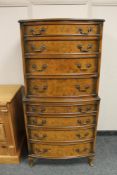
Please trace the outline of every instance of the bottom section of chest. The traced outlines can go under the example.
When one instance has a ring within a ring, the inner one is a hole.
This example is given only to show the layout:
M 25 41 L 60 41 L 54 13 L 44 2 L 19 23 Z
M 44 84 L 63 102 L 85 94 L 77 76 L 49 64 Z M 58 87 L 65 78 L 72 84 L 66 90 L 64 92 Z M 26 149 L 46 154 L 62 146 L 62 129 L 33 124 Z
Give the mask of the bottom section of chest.
M 27 137 L 29 153 L 29 160 L 37 158 L 54 159 L 68 159 L 84 157 L 88 157 L 90 162 L 94 156 L 95 148 L 96 136 L 97 124 L 98 120 L 99 102 L 99 98 L 85 99 L 85 98 L 77 101 L 69 102 L 70 101 L 64 102 L 44 102 L 33 100 L 32 99 L 24 102 L 25 114 L 26 127 L 27 133 Z

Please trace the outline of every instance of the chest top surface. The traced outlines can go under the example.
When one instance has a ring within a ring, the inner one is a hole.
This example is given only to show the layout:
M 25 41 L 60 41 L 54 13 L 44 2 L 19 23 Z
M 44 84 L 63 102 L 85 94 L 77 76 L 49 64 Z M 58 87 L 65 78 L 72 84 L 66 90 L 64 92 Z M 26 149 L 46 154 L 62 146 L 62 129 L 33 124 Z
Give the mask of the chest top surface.
M 72 21 L 77 22 L 103 22 L 106 20 L 102 19 L 84 19 L 70 18 L 49 18 L 45 19 L 32 19 L 24 20 L 26 19 L 22 20 L 19 20 L 20 23 L 25 22 L 60 22 L 64 21 L 69 22 L 71 21 L 72 23 Z

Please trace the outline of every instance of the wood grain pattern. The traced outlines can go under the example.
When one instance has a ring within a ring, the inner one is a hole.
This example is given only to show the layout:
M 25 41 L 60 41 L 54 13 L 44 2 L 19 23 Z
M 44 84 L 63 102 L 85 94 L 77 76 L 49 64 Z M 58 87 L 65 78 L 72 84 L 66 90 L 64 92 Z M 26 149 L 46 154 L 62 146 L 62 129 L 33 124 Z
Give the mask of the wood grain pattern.
M 80 156 L 78 157 L 85 155 L 85 156 L 90 154 L 88 153 L 93 153 L 93 144 L 90 142 L 86 143 L 79 143 L 71 145 L 68 144 L 64 146 L 62 144 L 61 147 L 58 143 L 58 145 L 47 145 L 39 143 L 31 143 L 30 146 L 30 154 L 33 154 L 40 157 L 49 157 L 47 158 L 51 157 L 56 158 L 75 157 Z
M 42 128 L 44 129 L 38 129 L 38 127 L 29 127 L 28 129 L 29 135 L 29 139 L 33 140 L 37 140 L 43 142 L 68 142 L 73 141 L 71 142 L 76 141 L 74 142 L 78 141 L 82 141 L 89 140 L 94 138 L 94 128 L 90 128 L 76 129 L 72 129 L 71 127 L 71 130 L 59 130 L 61 129 L 54 131 L 56 130 L 49 130 Z
M 28 53 L 47 54 L 54 54 L 77 53 L 92 53 L 92 54 L 99 51 L 98 41 L 96 40 L 92 40 L 86 41 L 88 40 L 81 41 L 83 40 L 79 41 L 80 40 L 76 41 L 42 41 L 34 40 L 36 41 L 28 40 L 24 42 L 26 43 L 25 46 L 25 52 Z
M 31 78 L 27 80 L 27 95 L 42 97 L 57 97 L 57 96 L 61 97 L 72 96 L 70 97 L 77 96 L 87 96 L 96 95 L 96 78 L 84 78 L 79 79 L 74 78 L 70 79 L 71 78 L 58 79 L 52 78 L 54 79 L 31 79 Z
M 85 104 L 76 105 L 78 104 L 73 105 L 73 104 L 64 105 L 64 107 L 62 103 L 58 105 L 58 104 L 55 103 L 54 105 L 46 105 L 39 103 L 33 103 L 35 102 L 28 104 L 26 106 L 26 111 L 27 113 L 42 114 L 66 114 L 75 113 L 79 115 L 89 114 L 97 112 L 98 104 L 99 103 L 94 102 L 90 102 L 86 104 L 84 103 Z
M 75 74 L 79 75 L 92 74 L 96 74 L 98 70 L 98 64 L 97 66 L 98 59 L 94 58 L 86 57 L 88 58 L 66 59 L 37 59 L 31 58 L 33 59 L 27 59 L 26 62 L 26 74 L 29 75 L 77 75 Z
M 66 24 L 52 25 L 53 24 L 48 25 L 44 24 L 39 24 L 41 25 L 29 25 L 24 27 L 24 35 L 27 36 L 36 36 L 40 35 L 38 36 L 49 35 L 72 35 L 74 34 L 79 35 L 77 34 L 82 35 L 93 35 L 100 34 L 99 28 L 100 29 L 98 24 L 96 25 L 89 24 L 91 25 L 78 24 L 74 25 L 70 24 L 71 25 Z
M 84 127 L 88 126 L 97 124 L 96 123 L 96 119 L 97 121 L 96 115 L 92 114 L 93 115 L 89 114 L 88 115 L 87 117 L 85 113 L 83 116 L 80 116 L 78 115 L 74 116 L 72 115 L 68 117 L 68 115 L 66 116 L 46 116 L 38 115 L 32 114 L 34 115 L 29 115 L 27 116 L 27 120 L 28 126 L 37 126 L 38 128 L 42 127 L 43 128 L 61 128 L 65 127 L 63 128 L 79 127 Z

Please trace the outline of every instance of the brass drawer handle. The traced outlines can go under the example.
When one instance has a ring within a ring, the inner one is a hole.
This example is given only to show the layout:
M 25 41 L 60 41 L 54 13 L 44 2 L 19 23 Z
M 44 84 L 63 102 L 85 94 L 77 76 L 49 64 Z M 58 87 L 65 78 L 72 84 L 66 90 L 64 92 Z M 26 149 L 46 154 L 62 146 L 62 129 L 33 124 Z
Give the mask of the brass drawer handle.
M 85 49 L 84 49 L 82 44 L 78 44 L 80 45 L 77 45 L 77 48 L 82 52 L 89 52 L 90 50 L 91 48 L 92 50 L 93 44 L 88 44 L 87 48 Z
M 34 72 L 35 71 L 41 72 L 45 70 L 46 70 L 47 66 L 48 68 L 47 64 L 43 64 L 39 69 L 36 64 L 32 64 L 32 68 Z
M 48 88 L 48 86 L 46 85 L 42 86 L 34 86 L 33 89 L 37 92 L 43 92 L 47 90 Z
M 34 45 L 31 46 L 31 47 L 34 52 L 43 52 L 46 48 L 46 46 L 44 45 L 42 45 L 38 48 L 40 49 L 36 49 Z
M 80 85 L 77 85 L 75 86 L 76 88 L 77 89 L 81 92 L 86 92 L 90 87 L 91 86 L 87 85 L 83 88 L 82 89 Z
M 1 109 L 0 112 L 7 113 L 9 111 L 6 109 Z
M 91 65 L 92 64 L 86 64 L 86 68 L 83 68 L 81 64 L 79 63 L 75 65 L 78 67 L 76 68 L 78 68 L 82 71 L 87 71 L 89 67 L 90 69 Z
M 41 108 L 40 106 L 40 113 L 42 113 L 46 111 L 46 108 L 42 106 Z
M 76 134 L 76 136 L 80 139 L 84 139 L 90 134 L 88 132 L 86 133 L 82 136 L 81 134 Z
M 77 120 L 77 123 L 81 125 L 85 125 L 90 124 L 90 120 L 88 118 L 85 122 L 80 120 Z
M 31 109 L 32 112 L 37 112 L 36 107 L 34 106 L 32 106 Z
M 33 28 L 31 30 L 30 28 L 30 32 L 33 34 L 31 35 L 39 35 L 43 34 L 46 30 L 47 29 L 43 27 L 39 29 L 38 33 L 37 34 Z
M 39 139 L 37 140 L 42 140 L 46 138 L 48 136 L 45 134 L 34 134 L 34 138 Z
M 91 109 L 90 105 L 89 107 L 86 107 L 86 112 L 90 111 Z
M 85 113 L 91 110 L 91 107 L 87 107 L 84 111 L 80 106 L 78 109 L 78 111 L 81 113 Z
M 46 111 L 45 107 L 44 106 L 40 106 L 39 110 L 39 112 L 35 106 L 32 106 L 31 111 L 33 112 L 37 112 L 42 113 Z
M 40 121 L 42 122 L 37 122 L 36 118 L 35 120 L 34 118 L 31 123 L 34 125 L 42 126 L 46 124 L 46 120 L 44 119 Z
M 43 154 L 48 152 L 50 150 L 48 149 L 43 149 L 35 148 L 36 153 Z
M 78 28 L 78 32 L 83 35 L 87 35 L 93 31 L 93 28 L 91 27 L 89 28 L 88 28 L 87 32 L 83 32 L 83 29 L 82 28 Z
M 78 153 L 87 152 L 88 150 L 88 148 L 85 148 L 81 150 L 78 148 L 74 150 Z

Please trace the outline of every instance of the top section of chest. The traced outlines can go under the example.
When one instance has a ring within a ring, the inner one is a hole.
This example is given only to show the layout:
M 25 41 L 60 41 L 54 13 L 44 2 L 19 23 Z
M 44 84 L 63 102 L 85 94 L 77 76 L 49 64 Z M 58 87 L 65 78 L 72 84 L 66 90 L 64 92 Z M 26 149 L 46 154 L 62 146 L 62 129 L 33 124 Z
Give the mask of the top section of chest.
M 99 19 L 91 20 L 66 19 L 42 19 L 40 20 L 20 20 L 21 31 L 22 37 L 22 44 L 24 45 L 23 49 L 25 58 L 26 57 L 31 57 L 35 55 L 39 57 L 43 56 L 44 59 L 44 55 L 49 57 L 49 55 L 54 56 L 52 57 L 57 57 L 57 55 L 61 55 L 72 56 L 76 54 L 85 54 L 83 55 L 90 54 L 97 54 L 101 52 L 101 44 L 103 24 L 104 20 Z

